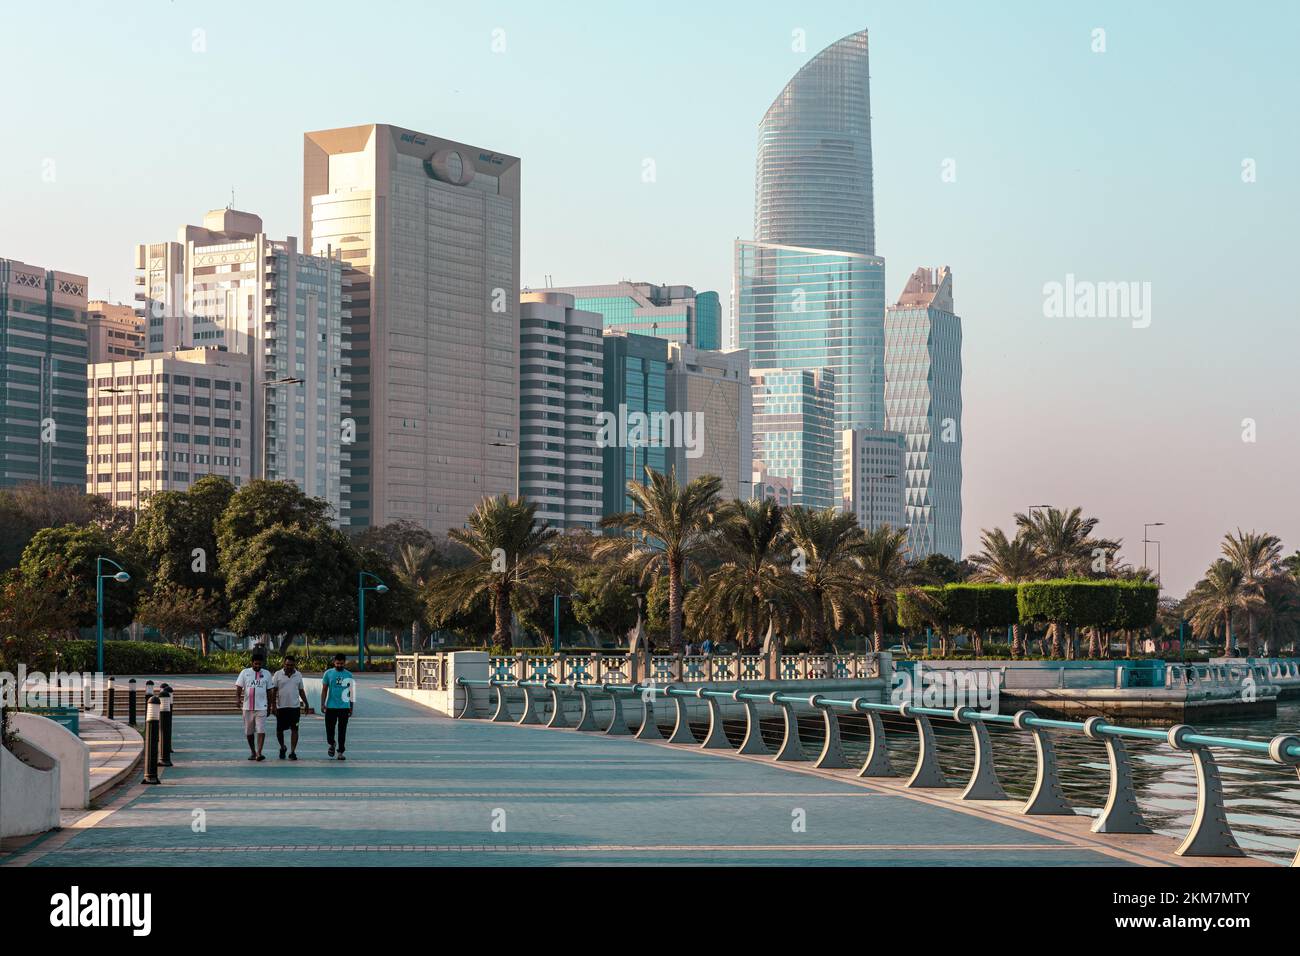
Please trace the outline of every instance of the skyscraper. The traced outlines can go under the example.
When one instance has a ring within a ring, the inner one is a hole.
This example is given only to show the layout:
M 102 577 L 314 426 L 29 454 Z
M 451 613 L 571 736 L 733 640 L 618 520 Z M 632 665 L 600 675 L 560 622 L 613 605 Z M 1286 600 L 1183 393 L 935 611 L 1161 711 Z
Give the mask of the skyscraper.
M 148 330 L 147 357 L 193 349 L 216 348 L 251 357 L 250 393 L 241 397 L 249 412 L 251 432 L 242 436 L 251 476 L 292 481 L 308 494 L 328 501 L 339 523 L 350 524 L 345 495 L 347 462 L 346 390 L 348 343 L 343 341 L 347 288 L 344 264 L 336 248 L 316 257 L 299 251 L 296 238 L 274 240 L 264 232 L 262 220 L 257 214 L 227 208 L 208 211 L 201 225 L 181 225 L 176 242 L 136 246 L 137 285 Z
M 600 313 L 606 329 L 616 329 L 693 345 L 697 348 L 716 350 L 721 347 L 721 328 L 720 301 L 717 292 L 697 292 L 689 285 L 664 286 L 624 280 L 619 283 L 549 288 L 545 291 L 573 295 L 577 309 Z
M 760 242 L 872 255 L 875 251 L 868 43 L 867 30 L 837 40 L 806 63 L 776 97 L 759 124 L 754 239 Z
M 86 479 L 86 453 L 87 279 L 83 276 L 51 270 L 0 257 L 0 487 L 31 483 L 82 488 Z
M 751 369 L 753 412 L 753 457 L 764 464 L 763 473 L 787 479 L 791 484 L 791 503 L 818 509 L 839 505 L 839 489 L 834 485 L 836 444 L 835 419 L 835 376 L 831 369 L 759 369 Z
M 732 318 L 727 343 L 749 350 L 754 368 L 829 369 L 834 373 L 836 393 L 834 489 L 840 488 L 843 461 L 838 446 L 843 430 L 884 427 L 884 260 L 875 255 L 867 36 L 864 30 L 841 39 L 812 58 L 776 97 L 759 124 L 755 208 L 755 240 L 736 242 Z
M 602 448 L 598 446 L 598 412 L 602 410 L 604 351 L 600 315 L 575 308 L 573 296 L 549 291 L 525 293 L 520 298 L 521 347 L 520 402 L 520 493 L 538 505 L 537 517 L 555 527 L 597 530 L 603 511 Z
M 103 300 L 90 300 L 87 306 L 88 362 L 107 362 L 141 357 L 145 349 L 145 319 L 130 305 L 110 303 Z
M 951 271 L 945 267 L 935 270 L 920 268 L 911 276 L 899 301 L 886 312 L 886 415 L 889 429 L 905 435 L 906 517 L 912 554 L 919 559 L 937 552 L 961 560 L 962 479 L 962 405 L 961 320 L 954 312 Z
M 647 420 L 666 415 L 668 410 L 668 342 L 664 339 L 608 328 L 603 332 L 604 355 L 603 409 L 606 418 L 619 423 L 612 440 L 602 446 L 604 509 L 606 515 L 633 511 L 633 502 L 626 492 L 627 481 L 646 481 L 646 467 L 665 474 L 670 466 L 669 449 L 662 444 L 641 439 L 639 431 L 622 427 L 635 414 Z
M 682 439 L 669 448 L 668 462 L 682 485 L 706 474 L 722 478 L 721 495 L 724 500 L 747 499 L 751 496 L 752 472 L 752 400 L 748 354 L 744 350 L 706 351 L 671 341 L 668 345 L 668 408 L 683 424 Z
M 337 248 L 352 271 L 350 312 L 343 336 L 352 344 L 350 409 L 355 425 L 347 509 L 352 525 L 381 525 L 405 518 L 438 533 L 457 527 L 484 496 L 515 492 L 519 401 L 519 310 L 520 162 L 516 157 L 382 123 L 312 132 L 304 135 L 304 233 L 313 253 Z
M 843 495 L 846 510 L 855 514 L 861 527 L 869 531 L 884 525 L 902 531 L 906 526 L 904 506 L 904 476 L 905 440 L 902 433 L 872 429 L 853 429 L 843 433 L 841 444 L 843 451 Z

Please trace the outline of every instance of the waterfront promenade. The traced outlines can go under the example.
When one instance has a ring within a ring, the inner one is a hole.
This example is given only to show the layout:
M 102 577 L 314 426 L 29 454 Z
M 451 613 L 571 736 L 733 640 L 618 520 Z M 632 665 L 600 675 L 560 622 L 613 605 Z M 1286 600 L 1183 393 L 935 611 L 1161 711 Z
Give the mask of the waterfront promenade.
M 757 865 L 1187 865 L 1199 862 L 1165 855 L 1177 842 L 1163 837 L 1102 837 L 1088 832 L 1088 818 L 1026 820 L 992 805 L 952 806 L 955 792 L 902 793 L 893 781 L 858 781 L 850 771 L 821 771 L 671 745 L 481 721 L 453 721 L 387 692 L 392 676 L 363 675 L 345 763 L 326 760 L 322 720 L 305 718 L 299 762 L 279 761 L 273 734 L 268 734 L 265 763 L 249 762 L 238 716 L 195 716 L 176 721 L 175 767 L 165 769 L 162 786 L 128 785 L 106 796 L 92 825 L 47 834 L 0 857 L 1 865 L 70 866 L 201 866 L 510 865 L 746 864 Z M 202 678 L 216 688 L 230 681 Z

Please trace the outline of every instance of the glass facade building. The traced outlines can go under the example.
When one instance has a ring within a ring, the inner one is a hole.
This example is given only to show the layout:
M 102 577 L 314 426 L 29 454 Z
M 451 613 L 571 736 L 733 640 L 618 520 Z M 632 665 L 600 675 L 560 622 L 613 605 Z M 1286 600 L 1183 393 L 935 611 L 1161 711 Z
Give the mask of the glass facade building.
M 886 348 L 886 415 L 889 429 L 902 433 L 905 443 L 905 509 L 912 555 L 918 559 L 937 552 L 960 561 L 962 549 L 962 401 L 961 320 L 954 312 L 951 272 L 945 267 L 937 270 L 919 269 L 911 276 L 900 301 L 888 309 L 885 322 Z
M 87 278 L 0 258 L 0 488 L 30 483 L 83 488 L 86 480 Z
M 736 242 L 734 312 L 736 345 L 749 351 L 753 368 L 828 369 L 833 372 L 836 401 L 835 434 L 851 428 L 882 428 L 884 421 L 884 261 L 878 257 L 744 241 Z M 836 449 L 834 486 L 838 487 L 840 458 Z
M 776 476 L 789 481 L 793 504 L 819 509 L 840 505 L 834 481 L 836 449 L 835 411 L 835 372 L 829 369 L 753 369 L 751 373 L 753 409 L 753 459 L 762 463 L 764 476 Z
M 607 415 L 622 416 L 639 411 L 647 416 L 668 411 L 668 343 L 664 339 L 607 329 L 604 334 L 603 410 Z M 632 501 L 626 492 L 627 481 L 644 481 L 646 466 L 662 473 L 668 470 L 670 449 L 658 444 L 635 446 L 621 440 L 602 447 L 602 463 L 604 514 L 611 514 L 632 511 Z M 626 434 L 620 429 L 620 439 Z
M 874 255 L 875 247 L 869 84 L 868 38 L 865 30 L 836 41 L 804 65 L 775 99 L 759 124 L 754 238 L 761 242 L 834 250 L 862 255 Z
M 547 288 L 543 291 L 573 295 L 577 309 L 599 313 L 607 330 L 619 330 L 691 345 L 701 349 L 717 350 L 721 348 L 721 310 L 719 294 L 715 292 L 699 292 L 687 285 L 662 286 L 643 282 L 623 281 L 611 284 Z

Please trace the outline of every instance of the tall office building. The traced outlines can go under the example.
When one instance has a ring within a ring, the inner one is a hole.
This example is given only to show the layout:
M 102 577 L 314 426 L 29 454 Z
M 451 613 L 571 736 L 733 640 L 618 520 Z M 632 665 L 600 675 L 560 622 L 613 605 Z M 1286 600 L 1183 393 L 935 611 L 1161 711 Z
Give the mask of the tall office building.
M 875 252 L 869 81 L 868 35 L 865 29 L 833 43 L 805 64 L 778 95 L 759 123 L 754 238 L 760 242 L 868 255 Z
M 776 97 L 759 124 L 756 172 L 754 241 L 736 241 L 732 313 L 726 344 L 749 350 L 754 368 L 830 369 L 836 378 L 835 489 L 841 484 L 842 459 L 838 447 L 843 430 L 884 427 L 884 260 L 875 255 L 867 34 L 864 30 L 837 41 L 811 59 Z
M 899 301 L 888 309 L 885 324 L 886 346 L 886 426 L 905 435 L 906 515 L 912 552 L 918 559 L 937 552 L 960 561 L 962 548 L 962 403 L 961 320 L 954 312 L 951 271 L 946 267 L 935 270 L 920 268 L 911 276 Z
M 685 483 L 705 475 L 716 475 L 722 479 L 721 495 L 724 500 L 747 499 L 751 496 L 752 470 L 752 397 L 748 353 L 743 350 L 706 351 L 671 341 L 668 345 L 667 385 L 669 413 L 676 413 L 684 431 L 669 450 L 669 465 L 674 467 L 679 481 Z
M 840 505 L 839 488 L 834 484 L 836 451 L 835 406 L 835 375 L 831 369 L 752 369 L 750 373 L 753 405 L 753 457 L 764 464 L 764 482 L 767 475 L 779 476 L 789 482 L 792 494 L 790 503 L 818 509 Z
M 607 440 L 602 440 L 603 510 L 606 515 L 633 511 L 633 503 L 626 491 L 628 481 L 645 481 L 647 468 L 666 474 L 670 465 L 669 449 L 658 441 L 652 442 L 634 426 L 638 416 L 645 422 L 668 413 L 668 342 L 664 339 L 607 328 L 603 333 L 604 356 L 603 407 L 604 416 L 618 425 Z
M 544 291 L 573 295 L 577 309 L 600 313 L 606 330 L 619 330 L 689 344 L 701 349 L 718 350 L 721 346 L 721 316 L 720 299 L 716 292 L 696 292 L 692 287 L 683 285 L 665 286 L 624 280 L 613 284 L 548 288 Z
M 148 332 L 148 354 L 170 354 L 179 349 L 216 348 L 251 357 L 252 391 L 245 399 L 253 425 L 244 451 L 253 476 L 294 482 L 307 494 L 326 500 L 340 524 L 351 524 L 346 493 L 350 432 L 347 388 L 349 343 L 343 340 L 348 282 L 339 252 L 326 246 L 319 257 L 302 253 L 294 237 L 276 241 L 265 233 L 259 215 L 228 208 L 207 212 L 202 225 L 181 225 L 176 242 L 136 246 L 137 296 Z
M 82 488 L 85 478 L 87 328 L 87 279 L 83 276 L 51 270 L 0 257 L 0 488 L 29 483 Z
M 110 303 L 102 300 L 90 300 L 87 306 L 87 328 L 88 362 L 95 363 L 137 358 L 143 355 L 145 350 L 145 319 L 130 305 Z
M 213 346 L 150 354 L 136 359 L 90 364 L 84 400 L 88 411 L 85 481 L 86 493 L 100 495 L 120 507 L 136 509 L 155 492 L 184 490 L 205 475 L 220 475 L 239 487 L 253 477 L 248 451 L 253 439 L 251 357 Z
M 537 517 L 555 527 L 597 530 L 603 511 L 603 450 L 598 444 L 598 414 L 603 406 L 604 346 L 600 315 L 575 308 L 573 296 L 549 291 L 522 294 L 520 301 L 520 493 L 538 505 Z
M 390 125 L 378 124 L 311 132 L 304 135 L 304 232 L 313 253 L 336 248 L 352 271 L 350 312 L 344 334 L 352 346 L 350 407 L 356 428 L 346 509 L 353 525 L 381 525 L 405 518 L 439 534 L 460 525 L 484 496 L 515 492 L 518 434 L 520 161 L 515 157 Z
M 841 443 L 843 458 L 843 479 L 842 494 L 845 510 L 855 514 L 861 527 L 870 530 L 886 525 L 897 531 L 906 528 L 904 480 L 905 438 L 901 433 L 874 429 L 851 429 L 844 432 Z

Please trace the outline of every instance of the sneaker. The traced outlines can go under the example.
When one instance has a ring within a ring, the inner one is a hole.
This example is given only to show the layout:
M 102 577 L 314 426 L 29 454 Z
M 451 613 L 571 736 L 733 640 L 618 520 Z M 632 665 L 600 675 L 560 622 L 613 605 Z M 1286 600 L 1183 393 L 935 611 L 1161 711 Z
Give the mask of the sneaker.
M 341 761 L 342 761 L 347 759 L 343 753 L 339 752 L 337 759 Z
M 262 754 L 257 754 L 255 758 L 258 761 L 263 761 L 267 758 Z
M 279 748 L 279 759 L 286 759 L 287 749 L 284 745 Z
M 296 753 L 291 752 L 288 756 L 289 760 L 297 761 L 298 759 Z
M 255 753 L 250 753 L 248 760 L 253 761 L 257 759 L 257 754 Z
M 335 748 L 331 745 L 328 750 L 328 757 L 333 758 L 335 755 Z

